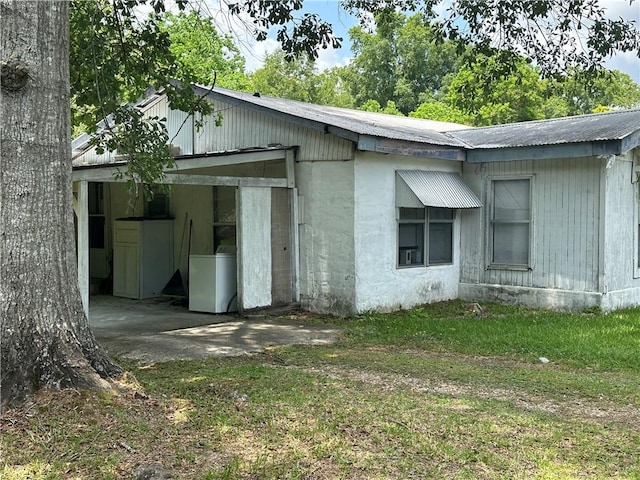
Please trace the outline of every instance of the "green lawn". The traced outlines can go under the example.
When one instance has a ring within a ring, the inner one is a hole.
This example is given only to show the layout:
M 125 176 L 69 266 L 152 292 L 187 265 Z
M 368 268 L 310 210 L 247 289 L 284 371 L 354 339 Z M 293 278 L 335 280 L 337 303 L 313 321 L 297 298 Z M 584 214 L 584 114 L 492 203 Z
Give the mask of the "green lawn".
M 484 314 L 476 317 L 459 302 L 449 302 L 391 314 L 369 314 L 346 320 L 314 319 L 344 325 L 341 343 L 327 347 L 293 347 L 272 349 L 263 355 L 142 366 L 123 362 L 132 375 L 124 381 L 130 388 L 119 394 L 76 392 L 46 392 L 20 409 L 7 412 L 2 419 L 3 465 L 0 469 L 1 479 L 98 479 L 131 478 L 140 465 L 158 461 L 180 479 L 401 479 L 420 478 L 491 479 L 640 478 L 640 309 L 607 314 L 534 311 L 496 304 L 484 305 Z M 546 365 L 537 360 L 542 356 L 550 360 Z

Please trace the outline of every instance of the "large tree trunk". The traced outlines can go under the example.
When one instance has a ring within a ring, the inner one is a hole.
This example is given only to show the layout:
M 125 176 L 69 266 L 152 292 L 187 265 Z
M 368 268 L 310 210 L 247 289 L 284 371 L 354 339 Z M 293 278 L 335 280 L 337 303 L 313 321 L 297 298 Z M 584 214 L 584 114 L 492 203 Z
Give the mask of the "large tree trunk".
M 50 1 L 0 0 L 0 59 L 2 63 L 2 85 L 0 97 L 0 343 L 1 407 L 5 407 L 40 387 L 103 387 L 109 384 L 102 380 L 121 371 L 97 344 L 84 314 L 78 289 L 72 205 L 69 80 L 69 25 L 67 1 Z

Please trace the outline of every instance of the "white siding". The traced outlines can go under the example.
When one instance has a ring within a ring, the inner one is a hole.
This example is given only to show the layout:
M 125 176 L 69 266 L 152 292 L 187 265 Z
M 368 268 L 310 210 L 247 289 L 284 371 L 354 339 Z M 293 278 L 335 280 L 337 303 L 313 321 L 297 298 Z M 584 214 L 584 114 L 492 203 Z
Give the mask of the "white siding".
M 387 311 L 432 302 L 456 298 L 458 293 L 460 263 L 460 222 L 458 209 L 454 225 L 453 254 L 454 264 L 426 267 L 397 268 L 397 229 L 395 195 L 396 170 L 425 170 L 461 172 L 460 162 L 422 159 L 395 155 L 383 155 L 360 151 L 356 156 L 355 173 L 355 235 L 356 311 L 364 311 L 374 309 Z
M 336 313 L 352 313 L 355 305 L 354 250 L 354 175 L 353 162 L 318 162 L 296 164 L 296 176 L 302 210 L 300 212 L 300 276 L 301 302 L 304 308 L 316 311 Z
M 105 164 L 114 162 L 114 157 L 111 153 L 107 152 L 101 155 L 97 155 L 95 147 L 92 147 L 85 152 L 77 158 L 73 160 L 73 167 L 78 166 L 100 164 Z
M 634 287 L 640 287 L 640 279 L 634 279 L 635 267 L 635 252 L 637 248 L 636 239 L 634 231 L 637 227 L 634 213 L 638 184 L 631 182 L 633 165 L 631 154 L 618 157 L 612 161 L 606 169 L 606 210 L 605 257 L 606 291 L 612 291 Z
M 270 305 L 272 300 L 271 251 L 271 189 L 262 187 L 239 187 L 238 192 L 238 215 L 237 219 L 238 229 L 238 296 L 239 306 L 244 309 L 248 309 Z
M 307 128 L 298 124 L 277 120 L 268 115 L 219 102 L 215 102 L 215 109 L 223 113 L 222 126 L 216 127 L 212 117 L 205 118 L 205 125 L 196 135 L 196 153 L 231 150 L 252 147 L 263 147 L 271 145 L 300 146 L 297 161 L 327 160 L 347 160 L 353 157 L 353 142 Z
M 484 208 L 481 212 L 467 212 L 463 219 L 463 257 L 461 275 L 461 282 L 565 290 L 598 291 L 600 236 L 600 180 L 602 160 L 595 158 L 505 162 L 464 166 L 464 178 L 477 193 L 481 193 L 486 206 L 489 200 L 490 180 L 503 177 L 532 176 L 532 199 L 533 219 L 531 243 L 532 251 L 532 269 L 527 271 L 504 269 L 489 269 L 487 242 L 488 209 Z
M 193 117 L 188 115 L 184 112 L 177 110 L 169 109 L 167 117 L 167 130 L 170 144 L 176 146 L 180 147 L 180 151 L 175 154 L 188 155 L 193 153 L 193 136 L 194 132 Z

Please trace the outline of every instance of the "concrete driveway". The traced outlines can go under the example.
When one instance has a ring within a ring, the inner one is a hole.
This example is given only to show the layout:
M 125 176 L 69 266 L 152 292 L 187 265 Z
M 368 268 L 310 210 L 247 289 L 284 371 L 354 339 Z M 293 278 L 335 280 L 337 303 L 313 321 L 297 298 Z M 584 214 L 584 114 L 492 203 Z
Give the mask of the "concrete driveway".
M 261 317 L 244 318 L 236 315 L 209 314 L 190 312 L 186 307 L 172 304 L 171 299 L 164 298 L 137 300 L 107 296 L 91 296 L 89 322 L 98 341 L 110 354 L 120 357 L 134 359 L 144 363 L 150 363 L 174 360 L 204 358 L 208 356 L 235 356 L 261 352 L 268 346 L 287 345 L 324 345 L 336 341 L 340 332 L 338 328 L 320 324 L 305 324 L 294 319 Z

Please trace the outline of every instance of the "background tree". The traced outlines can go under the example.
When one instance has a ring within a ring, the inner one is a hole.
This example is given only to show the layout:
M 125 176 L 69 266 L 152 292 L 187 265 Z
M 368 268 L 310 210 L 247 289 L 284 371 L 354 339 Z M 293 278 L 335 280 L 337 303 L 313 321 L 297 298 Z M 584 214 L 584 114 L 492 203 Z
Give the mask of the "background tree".
M 415 111 L 409 113 L 409 117 L 428 119 L 439 121 L 456 123 L 473 126 L 473 116 L 466 113 L 459 109 L 444 102 L 433 99 L 422 103 L 418 107 Z
M 504 70 L 498 58 L 478 55 L 472 65 L 466 65 L 444 85 L 442 91 L 443 103 L 452 109 L 452 118 L 456 116 L 455 112 L 460 112 L 475 125 L 487 125 L 540 119 L 605 111 L 612 108 L 628 108 L 640 103 L 640 87 L 627 75 L 620 72 L 611 72 L 603 70 L 596 76 L 590 76 L 580 71 L 549 79 L 542 78 L 538 69 L 534 68 L 522 57 L 514 70 Z M 432 111 L 425 106 L 419 115 L 426 115 Z
M 609 71 L 601 69 L 596 77 L 587 77 L 579 71 L 572 71 L 551 81 L 550 86 L 551 92 L 558 101 L 564 103 L 564 115 L 575 115 L 591 113 L 597 110 L 601 111 L 613 108 L 631 108 L 640 106 L 640 87 L 628 74 L 618 71 Z
M 206 17 L 196 11 L 192 10 L 188 12 L 181 12 L 177 15 L 169 12 L 164 15 L 160 24 L 161 31 L 169 33 L 170 51 L 175 58 L 181 72 L 191 72 L 196 82 L 203 85 L 215 85 L 236 90 L 245 91 L 249 90 L 249 81 L 245 71 L 245 59 L 231 36 L 227 35 L 220 35 L 211 17 Z
M 531 1 L 509 0 L 389 0 L 344 0 L 345 7 L 356 14 L 400 11 L 421 13 L 427 18 L 436 20 L 436 38 L 453 40 L 461 51 L 472 45 L 476 52 L 492 57 L 500 51 L 500 63 L 507 69 L 516 67 L 523 53 L 537 66 L 545 77 L 566 71 L 572 68 L 591 73 L 600 68 L 607 57 L 617 52 L 633 52 L 637 54 L 640 50 L 640 33 L 634 20 L 607 19 L 604 3 L 597 0 L 539 0 Z
M 403 113 L 397 108 L 395 104 L 392 100 L 388 100 L 384 107 L 379 104 L 377 100 L 368 100 L 358 107 L 359 110 L 370 112 L 379 113 L 383 113 L 392 115 L 403 116 Z
M 252 88 L 260 94 L 313 103 L 317 96 L 317 87 L 316 70 L 314 62 L 306 56 L 300 56 L 287 60 L 286 53 L 282 50 L 278 50 L 266 56 L 263 66 L 250 75 Z
M 357 105 L 361 105 L 370 100 L 375 100 L 381 105 L 386 105 L 388 101 L 393 101 L 399 110 L 405 115 L 416 108 L 420 103 L 420 94 L 433 94 L 438 91 L 446 75 L 456 71 L 459 67 L 460 59 L 452 42 L 438 42 L 435 32 L 423 15 L 417 14 L 407 18 L 404 14 L 394 11 L 384 11 L 375 16 L 375 30 L 371 31 L 359 26 L 351 28 L 349 32 L 352 43 L 353 60 L 347 69 L 351 70 L 348 80 Z
M 446 89 L 446 102 L 473 118 L 474 125 L 487 125 L 540 119 L 545 118 L 545 105 L 547 93 L 545 87 L 545 83 L 541 81 L 539 72 L 522 59 L 518 63 L 517 68 L 513 71 L 504 71 L 498 58 L 478 55 L 472 65 L 463 67 L 451 80 Z
M 345 107 L 353 107 L 353 101 L 348 90 L 348 85 L 344 77 L 344 69 L 337 67 L 318 73 L 315 62 L 308 57 L 303 55 L 288 59 L 286 53 L 280 49 L 266 56 L 263 66 L 250 75 L 252 90 L 264 95 L 272 96 L 318 104 Z

